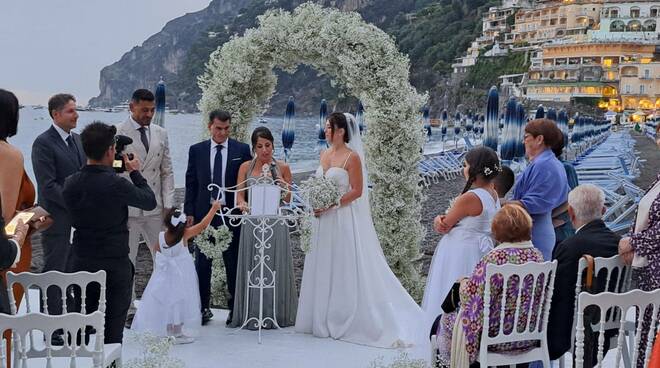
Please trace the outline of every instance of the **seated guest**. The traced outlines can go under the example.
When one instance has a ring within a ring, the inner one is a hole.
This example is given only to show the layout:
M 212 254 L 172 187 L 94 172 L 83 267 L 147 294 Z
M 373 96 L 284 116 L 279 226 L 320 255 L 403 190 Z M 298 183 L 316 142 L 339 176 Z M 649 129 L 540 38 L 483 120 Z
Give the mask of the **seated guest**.
M 539 250 L 534 247 L 531 241 L 532 219 L 520 205 L 510 204 L 504 206 L 494 217 L 492 223 L 492 234 L 499 245 L 487 253 L 477 265 L 471 277 L 460 280 L 460 299 L 457 311 L 442 315 L 437 330 L 440 364 L 459 367 L 467 367 L 476 363 L 483 326 L 485 275 L 487 265 L 520 264 L 531 262 L 543 262 L 543 257 Z M 490 314 L 492 323 L 488 328 L 494 334 L 499 328 L 502 295 L 503 289 L 503 281 L 501 277 L 494 276 L 491 282 Z M 536 342 L 527 342 L 506 343 L 490 346 L 491 351 L 519 353 L 534 347 Z M 526 278 L 521 293 L 526 300 L 534 297 L 535 303 L 539 303 L 540 295 L 531 296 L 533 285 L 531 279 Z M 516 308 L 512 305 L 506 305 L 505 310 L 504 323 L 510 327 L 506 334 L 513 328 Z M 518 292 L 517 287 L 508 287 L 506 300 L 507 304 L 516 302 Z M 522 311 L 519 318 L 526 319 L 529 310 L 537 311 L 539 307 L 535 305 Z
M 498 194 L 498 196 L 501 200 L 505 198 L 507 194 L 513 186 L 515 181 L 515 175 L 511 168 L 507 166 L 502 165 L 501 170 L 495 178 L 493 182 L 495 189 Z
M 572 344 L 570 340 L 573 327 L 575 292 L 579 259 L 584 255 L 590 255 L 594 257 L 610 257 L 617 254 L 620 237 L 607 228 L 605 224 L 601 219 L 605 209 L 604 204 L 605 197 L 603 191 L 593 184 L 584 184 L 578 186 L 569 193 L 568 200 L 568 213 L 571 221 L 576 230 L 576 234 L 560 243 L 554 250 L 553 257 L 558 262 L 555 279 L 555 284 L 550 312 L 548 327 L 548 344 L 551 361 L 557 359 L 570 349 Z

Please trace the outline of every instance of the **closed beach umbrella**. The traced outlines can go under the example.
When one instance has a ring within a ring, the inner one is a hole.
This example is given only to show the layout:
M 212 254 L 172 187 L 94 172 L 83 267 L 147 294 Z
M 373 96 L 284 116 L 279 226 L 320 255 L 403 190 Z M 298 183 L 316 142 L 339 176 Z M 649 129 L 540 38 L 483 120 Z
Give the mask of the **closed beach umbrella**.
M 525 109 L 522 103 L 518 102 L 516 108 L 516 112 L 515 137 L 516 145 L 514 158 L 524 159 L 525 153 L 525 148 L 523 143 L 524 135 L 524 128 L 527 122 L 527 118 Z
M 536 112 L 535 119 L 545 118 L 545 113 L 543 105 L 539 105 Z
M 161 77 L 156 87 L 155 96 L 155 114 L 152 123 L 161 127 L 165 126 L 164 125 L 165 106 L 166 102 L 165 93 L 165 83 Z
M 327 118 L 327 103 L 325 99 L 322 99 L 320 109 L 319 117 L 318 136 L 317 148 L 319 151 L 327 148 L 328 146 L 325 136 L 325 122 Z
M 488 94 L 485 124 L 484 130 L 483 145 L 497 151 L 498 144 L 499 108 L 499 94 L 497 89 L 494 85 L 490 90 Z
M 290 151 L 294 142 L 295 136 L 295 106 L 294 102 L 293 97 L 289 97 L 289 100 L 287 104 L 286 109 L 283 126 L 282 133 L 282 143 L 284 148 L 285 156 L 285 161 L 289 161 Z
M 517 116 L 517 100 L 512 96 L 507 102 L 504 120 L 503 137 L 503 141 L 501 149 L 501 160 L 512 161 L 515 155 L 515 148 L 516 144 L 514 135 Z
M 555 108 L 550 107 L 549 109 L 548 107 L 547 113 L 546 115 L 547 119 L 554 121 L 556 124 L 557 122 L 557 112 Z
M 423 124 L 424 128 L 426 131 L 428 136 L 431 136 L 430 114 L 430 110 L 428 106 L 424 106 L 423 111 Z
M 564 143 L 564 147 L 568 147 L 568 116 L 567 112 L 563 109 L 561 109 L 558 114 L 558 125 L 563 135 Z
M 465 128 L 467 132 L 472 132 L 473 128 L 473 115 L 471 110 L 468 110 L 468 112 L 466 120 L 466 124 Z
M 358 103 L 356 113 L 356 121 L 358 124 L 361 135 L 366 128 L 366 126 L 364 120 L 364 109 L 363 104 L 359 100 Z

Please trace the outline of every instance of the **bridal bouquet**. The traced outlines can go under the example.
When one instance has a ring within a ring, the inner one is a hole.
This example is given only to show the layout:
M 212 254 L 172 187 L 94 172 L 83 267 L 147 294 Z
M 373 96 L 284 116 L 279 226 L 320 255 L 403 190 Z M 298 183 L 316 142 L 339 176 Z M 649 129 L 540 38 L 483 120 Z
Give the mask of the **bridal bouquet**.
M 301 183 L 301 189 L 303 196 L 309 204 L 313 210 L 325 209 L 334 205 L 338 205 L 341 198 L 341 194 L 334 182 L 322 176 L 313 176 Z

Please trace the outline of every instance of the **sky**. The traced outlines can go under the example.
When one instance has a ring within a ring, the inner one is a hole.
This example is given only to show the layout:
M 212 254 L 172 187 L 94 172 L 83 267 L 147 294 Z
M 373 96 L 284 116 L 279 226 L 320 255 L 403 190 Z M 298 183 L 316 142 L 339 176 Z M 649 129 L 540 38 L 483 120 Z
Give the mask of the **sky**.
M 99 94 L 99 75 L 102 68 L 119 60 L 123 54 L 161 30 L 168 21 L 190 12 L 201 10 L 209 4 L 211 0 L 0 0 L 0 88 L 7 89 L 15 93 L 23 105 L 39 104 L 44 106 L 50 96 L 61 92 L 72 93 L 77 99 L 79 105 L 86 105 L 89 99 Z

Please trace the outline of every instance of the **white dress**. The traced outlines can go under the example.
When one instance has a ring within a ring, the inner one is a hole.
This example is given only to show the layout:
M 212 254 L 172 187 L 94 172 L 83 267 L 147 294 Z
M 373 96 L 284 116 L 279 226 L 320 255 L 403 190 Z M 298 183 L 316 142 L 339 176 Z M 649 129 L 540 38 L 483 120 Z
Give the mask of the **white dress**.
M 491 237 L 491 225 L 493 217 L 500 208 L 500 202 L 494 198 L 486 189 L 478 188 L 468 191 L 478 196 L 482 204 L 482 213 L 477 216 L 469 216 L 462 219 L 446 234 L 440 239 L 433 256 L 427 279 L 422 305 L 428 321 L 432 321 L 442 312 L 441 305 L 453 285 L 459 278 L 470 276 L 481 259 L 493 246 L 493 241 Z
M 183 241 L 169 247 L 165 244 L 164 232 L 160 232 L 159 237 L 160 251 L 156 253 L 153 272 L 145 289 L 132 324 L 132 329 L 141 332 L 148 332 L 161 336 L 168 336 L 168 325 L 182 325 L 182 334 L 189 336 L 195 335 L 201 325 L 200 300 L 197 275 L 192 257 L 188 249 L 183 245 Z
M 326 212 L 315 221 L 312 231 L 312 248 L 306 256 L 295 328 L 297 332 L 310 333 L 318 337 L 327 337 L 370 346 L 389 348 L 409 346 L 428 338 L 428 329 L 422 328 L 423 314 L 420 308 L 403 287 L 388 265 L 378 241 L 370 214 L 358 216 L 357 200 L 350 204 Z M 349 190 L 349 174 L 344 168 L 332 167 L 324 175 L 333 181 L 343 194 Z M 315 175 L 323 175 L 323 170 L 320 166 Z

